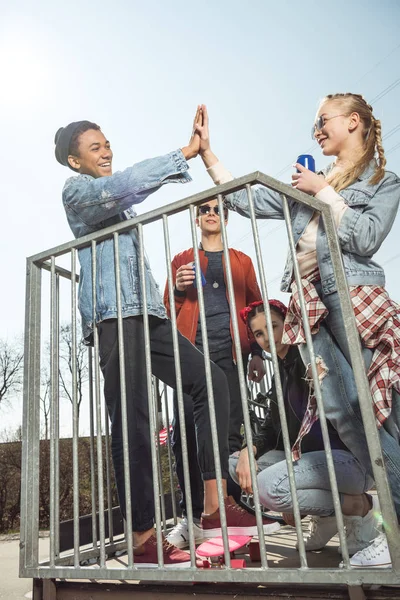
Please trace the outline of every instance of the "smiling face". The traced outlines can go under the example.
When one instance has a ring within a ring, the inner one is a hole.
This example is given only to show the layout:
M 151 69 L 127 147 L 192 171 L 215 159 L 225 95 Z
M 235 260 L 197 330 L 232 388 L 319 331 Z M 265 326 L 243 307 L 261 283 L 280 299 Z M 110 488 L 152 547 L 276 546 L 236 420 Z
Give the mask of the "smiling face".
M 200 229 L 203 234 L 217 234 L 221 232 L 221 227 L 220 216 L 214 211 L 216 206 L 218 210 L 218 202 L 216 199 L 208 201 L 200 207 L 210 207 L 211 210 L 206 214 L 199 213 L 196 219 L 196 222 Z M 225 225 L 229 221 L 225 218 Z
M 113 154 L 111 150 L 110 143 L 105 137 L 101 130 L 88 129 L 79 136 L 78 156 L 70 155 L 68 158 L 70 165 L 80 173 L 90 175 L 95 178 L 112 175 L 112 162 Z
M 354 113 L 349 114 L 344 105 L 339 101 L 330 100 L 323 103 L 320 107 L 316 116 L 316 123 L 319 118 L 323 123 L 320 129 L 315 129 L 315 138 L 321 148 L 324 155 L 329 156 L 337 156 L 340 152 L 347 144 L 356 124 L 353 117 Z
M 269 353 L 271 352 L 265 314 L 264 312 L 259 312 L 250 321 L 249 325 L 256 341 L 264 351 Z M 281 343 L 283 333 L 284 323 L 284 319 L 280 313 L 271 308 L 271 314 L 275 345 L 278 356 L 283 359 L 286 356 L 289 346 Z

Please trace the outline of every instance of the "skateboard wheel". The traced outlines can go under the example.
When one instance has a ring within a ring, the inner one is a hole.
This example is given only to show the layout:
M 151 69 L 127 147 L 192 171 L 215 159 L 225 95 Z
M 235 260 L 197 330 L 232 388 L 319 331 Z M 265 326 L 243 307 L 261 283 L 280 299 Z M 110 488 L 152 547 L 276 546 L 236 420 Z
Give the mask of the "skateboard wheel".
M 249 545 L 249 553 L 251 561 L 259 562 L 261 559 L 260 552 L 260 548 L 259 541 L 253 540 L 252 540 Z
M 246 568 L 246 561 L 243 559 L 232 559 L 231 562 L 231 568 L 236 569 L 241 569 Z

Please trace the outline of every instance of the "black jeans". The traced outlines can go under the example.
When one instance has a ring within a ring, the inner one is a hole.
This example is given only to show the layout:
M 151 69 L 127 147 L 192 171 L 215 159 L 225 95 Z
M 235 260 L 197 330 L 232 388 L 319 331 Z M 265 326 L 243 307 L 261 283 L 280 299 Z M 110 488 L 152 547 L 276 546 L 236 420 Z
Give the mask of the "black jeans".
M 243 417 L 238 370 L 232 359 L 232 348 L 219 353 L 210 354 L 210 359 L 224 371 L 229 385 L 230 411 L 224 416 L 229 423 L 229 454 L 241 449 L 242 445 L 241 427 L 243 422 Z M 190 486 L 192 498 L 192 509 L 194 518 L 199 519 L 203 510 L 203 497 L 204 493 L 203 484 L 196 453 L 195 425 L 193 409 L 193 400 L 189 395 L 183 394 L 184 407 L 190 480 Z M 183 472 L 183 454 L 176 392 L 174 392 L 173 400 L 174 406 L 174 415 L 172 441 L 172 448 L 174 453 L 176 472 L 182 494 L 180 504 L 182 514 L 186 516 L 186 503 L 185 486 Z M 233 496 L 238 502 L 241 495 L 240 487 L 229 476 L 227 481 L 228 487 L 228 494 Z M 215 404 L 219 404 L 219 397 L 214 389 Z M 247 357 L 243 357 L 243 363 L 247 366 Z
M 145 531 L 153 527 L 154 517 L 153 475 L 151 462 L 150 439 L 151 433 L 149 429 L 148 398 L 144 344 L 144 333 L 143 316 L 123 318 L 123 325 L 128 435 L 133 531 Z M 100 364 L 104 377 L 104 392 L 111 423 L 113 461 L 121 512 L 126 517 L 125 481 L 124 477 L 119 355 L 118 348 L 118 328 L 116 319 L 102 321 L 98 326 L 100 354 Z M 187 339 L 178 333 L 183 391 L 192 397 L 197 443 L 197 457 L 203 479 L 215 479 L 215 467 L 212 447 L 210 443 L 211 433 L 204 362 L 204 357 Z M 176 388 L 176 382 L 172 338 L 171 321 L 149 316 L 152 373 L 172 388 Z M 227 479 L 229 454 L 228 443 L 228 423 L 226 416 L 229 409 L 229 391 L 225 375 L 215 364 L 211 363 L 213 390 L 219 401 L 215 403 L 222 476 Z

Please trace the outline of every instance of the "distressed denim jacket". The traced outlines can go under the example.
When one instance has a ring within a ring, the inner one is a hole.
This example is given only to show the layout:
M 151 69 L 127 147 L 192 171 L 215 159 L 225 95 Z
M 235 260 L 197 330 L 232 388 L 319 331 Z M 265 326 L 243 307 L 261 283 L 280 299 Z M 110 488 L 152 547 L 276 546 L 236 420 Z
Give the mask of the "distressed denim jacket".
M 341 195 L 348 207 L 344 213 L 337 231 L 342 253 L 347 282 L 350 286 L 367 285 L 385 286 L 385 276 L 382 267 L 372 259 L 391 229 L 397 213 L 400 199 L 400 179 L 396 174 L 386 171 L 382 180 L 374 185 L 368 183 L 374 172 L 374 164 L 371 163 L 358 180 L 340 192 Z M 336 283 L 324 227 L 323 220 L 320 218 L 316 242 L 317 257 L 323 291 L 326 295 L 336 291 Z M 252 189 L 256 218 L 275 219 L 284 219 L 281 195 L 265 187 L 256 185 Z M 313 209 L 288 199 L 295 244 L 299 241 L 313 215 Z M 227 196 L 226 205 L 244 216 L 250 216 L 246 190 L 240 190 Z M 293 261 L 289 252 L 280 289 L 285 292 L 290 290 L 293 277 Z
M 87 175 L 80 175 L 69 178 L 64 185 L 62 197 L 69 224 L 75 237 L 79 238 L 136 216 L 133 205 L 142 202 L 151 194 L 167 183 L 185 183 L 192 180 L 187 172 L 189 167 L 181 151 L 177 150 L 166 155 L 143 161 L 113 175 L 97 178 Z M 143 313 L 139 274 L 139 251 L 136 230 L 119 234 L 119 241 L 122 317 L 135 316 Z M 114 266 L 114 249 L 113 238 L 97 243 L 96 306 L 95 323 L 117 317 L 117 305 Z M 84 339 L 90 344 L 93 330 L 93 319 L 91 247 L 79 250 L 80 271 L 79 294 L 79 309 L 81 314 Z M 145 268 L 147 299 L 147 306 L 149 314 L 162 318 L 167 317 L 158 286 L 153 277 L 147 259 Z

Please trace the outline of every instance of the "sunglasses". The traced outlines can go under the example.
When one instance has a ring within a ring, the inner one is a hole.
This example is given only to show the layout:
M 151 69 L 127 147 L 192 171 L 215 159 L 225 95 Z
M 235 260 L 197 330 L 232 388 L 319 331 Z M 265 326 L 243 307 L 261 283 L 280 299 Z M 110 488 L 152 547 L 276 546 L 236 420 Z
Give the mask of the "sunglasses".
M 202 205 L 198 207 L 198 214 L 201 215 L 207 215 L 212 211 L 214 211 L 215 215 L 219 216 L 220 215 L 219 208 L 218 206 L 211 207 L 208 205 Z M 228 213 L 228 209 L 224 207 L 223 211 L 224 213 L 225 218 L 227 217 Z
M 318 117 L 312 127 L 311 132 L 311 138 L 315 140 L 315 133 L 318 129 L 320 132 L 328 120 L 336 118 L 342 116 L 348 116 L 344 114 L 338 114 L 340 115 L 335 115 L 331 117 L 322 116 Z

